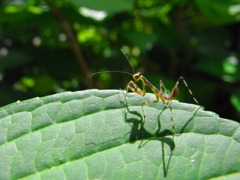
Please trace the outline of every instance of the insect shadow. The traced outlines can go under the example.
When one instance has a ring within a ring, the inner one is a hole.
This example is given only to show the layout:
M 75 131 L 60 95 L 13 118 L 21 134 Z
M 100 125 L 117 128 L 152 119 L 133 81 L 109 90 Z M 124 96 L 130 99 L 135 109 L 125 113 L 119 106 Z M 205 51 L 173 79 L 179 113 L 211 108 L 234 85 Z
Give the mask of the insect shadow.
M 189 120 L 185 123 L 180 131 L 180 134 L 184 133 L 185 128 L 187 127 L 189 123 L 193 121 L 196 116 L 197 112 L 201 109 L 204 109 L 202 108 L 204 107 L 200 106 L 197 108 L 196 109 L 192 115 L 190 119 L 189 117 Z
M 128 105 L 126 100 L 126 102 L 120 101 L 120 102 L 126 111 L 124 113 L 123 111 L 124 115 L 125 122 L 130 123 L 132 124 L 129 139 L 130 143 L 134 143 L 139 140 L 141 140 L 140 144 L 139 144 L 138 148 L 141 148 L 151 141 L 160 141 L 162 149 L 161 150 L 163 166 L 163 173 L 164 177 L 167 177 L 167 174 L 171 160 L 173 151 L 175 147 L 174 141 L 175 140 L 169 137 L 166 137 L 166 135 L 172 135 L 173 133 L 169 130 L 167 130 L 161 131 L 161 125 L 160 120 L 162 112 L 166 109 L 166 107 L 164 107 L 163 111 L 161 111 L 157 119 L 158 123 L 158 128 L 155 133 L 151 133 L 146 130 L 142 125 L 143 119 L 142 114 L 137 111 L 133 110 L 130 110 L 129 106 Z M 166 157 L 165 148 L 165 144 L 169 146 L 171 152 L 168 158 Z M 131 114 L 131 116 L 129 119 L 129 114 Z

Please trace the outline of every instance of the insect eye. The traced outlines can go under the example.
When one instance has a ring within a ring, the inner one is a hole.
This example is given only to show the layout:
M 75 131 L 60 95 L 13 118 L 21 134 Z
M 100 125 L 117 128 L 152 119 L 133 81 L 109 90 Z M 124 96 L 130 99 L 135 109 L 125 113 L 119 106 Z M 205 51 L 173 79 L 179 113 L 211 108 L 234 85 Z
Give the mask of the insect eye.
M 139 73 L 135 73 L 133 76 L 134 79 L 138 79 L 141 75 L 141 73 L 137 72 Z

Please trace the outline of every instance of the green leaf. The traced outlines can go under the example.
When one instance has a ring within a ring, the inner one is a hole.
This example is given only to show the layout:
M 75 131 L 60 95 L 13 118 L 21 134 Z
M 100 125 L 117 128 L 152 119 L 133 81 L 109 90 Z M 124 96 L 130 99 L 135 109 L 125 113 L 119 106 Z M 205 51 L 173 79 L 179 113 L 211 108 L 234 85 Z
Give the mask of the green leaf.
M 240 71 L 238 71 L 238 65 L 236 62 L 239 60 L 234 57 L 236 56 L 229 56 L 224 59 L 206 58 L 205 58 L 199 63 L 194 66 L 194 68 L 203 72 L 205 72 L 211 75 L 221 79 L 226 82 L 238 82 L 240 79 Z
M 231 98 L 231 102 L 233 106 L 239 114 L 240 116 L 240 93 L 239 89 L 235 89 L 237 90 L 232 94 Z
M 157 39 L 157 34 L 148 34 L 140 32 L 133 31 L 123 32 L 125 31 L 121 32 L 123 36 L 124 37 L 129 41 L 135 46 L 139 47 L 141 51 L 142 50 L 144 51 L 146 50 L 148 45 L 151 44 L 153 44 Z
M 23 67 L 31 61 L 31 60 L 28 54 L 23 52 L 24 51 L 12 50 L 11 50 L 9 54 L 4 57 L 1 58 L 0 65 L 1 69 L 13 69 L 17 67 Z
M 152 93 L 142 97 L 131 93 L 126 96 L 123 91 L 113 90 L 87 90 L 76 92 L 68 92 L 14 103 L 0 109 L 0 179 L 111 179 L 204 179 L 233 176 L 239 179 L 240 175 L 240 136 L 239 123 L 229 120 L 220 118 L 215 114 L 204 110 L 198 106 L 175 101 L 171 102 L 175 131 L 174 140 L 172 134 L 171 111 L 163 106 L 161 102 L 144 106 L 144 113 L 146 117 L 144 125 L 141 129 L 142 113 L 140 102 L 156 99 Z
M 86 7 L 87 8 L 101 11 L 105 11 L 110 14 L 118 13 L 123 11 L 127 11 L 128 10 L 133 9 L 134 5 L 134 1 L 132 0 L 95 0 L 94 3 L 88 0 L 82 0 L 78 1 L 74 0 L 70 0 L 68 1 L 74 5 L 74 6 L 78 8 L 82 7 Z
M 195 0 L 196 3 L 199 8 L 211 21 L 216 23 L 219 24 L 223 24 L 230 23 L 234 22 L 239 21 L 240 9 L 240 0 L 221 0 L 223 1 L 217 0 L 210 0 L 212 1 L 206 0 Z

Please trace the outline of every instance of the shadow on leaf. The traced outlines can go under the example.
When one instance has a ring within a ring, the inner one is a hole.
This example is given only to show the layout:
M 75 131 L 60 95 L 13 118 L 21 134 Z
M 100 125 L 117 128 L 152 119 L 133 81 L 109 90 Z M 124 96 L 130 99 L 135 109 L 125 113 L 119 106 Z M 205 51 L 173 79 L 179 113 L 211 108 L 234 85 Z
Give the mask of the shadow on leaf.
M 173 133 L 169 130 L 165 130 L 161 132 L 160 133 L 161 128 L 160 117 L 162 113 L 164 110 L 159 114 L 158 119 L 158 127 L 157 131 L 153 134 L 147 131 L 142 124 L 143 124 L 143 118 L 141 114 L 139 112 L 130 110 L 127 104 L 122 101 L 121 102 L 121 103 L 127 111 L 128 112 L 124 112 L 124 116 L 125 122 L 130 123 L 132 123 L 132 126 L 129 139 L 130 143 L 135 143 L 136 141 L 141 140 L 140 144 L 139 144 L 138 148 L 142 148 L 144 146 L 149 142 L 154 140 L 155 141 L 160 141 L 162 146 L 162 153 L 163 171 L 164 177 L 167 177 L 167 174 L 172 156 L 172 153 L 175 147 L 174 140 L 174 139 L 167 137 L 163 137 L 165 136 Z M 167 144 L 170 148 L 171 152 L 168 159 L 166 158 L 165 151 L 165 144 Z M 128 114 L 132 114 L 133 115 L 137 117 L 135 118 L 127 118 Z M 145 143 L 144 140 L 148 140 Z

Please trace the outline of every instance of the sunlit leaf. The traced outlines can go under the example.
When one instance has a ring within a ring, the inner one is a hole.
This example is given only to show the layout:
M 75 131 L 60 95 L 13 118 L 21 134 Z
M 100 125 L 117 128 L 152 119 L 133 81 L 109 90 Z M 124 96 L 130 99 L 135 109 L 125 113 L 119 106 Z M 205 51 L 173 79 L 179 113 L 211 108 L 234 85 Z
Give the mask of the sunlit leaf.
M 148 93 L 145 98 L 131 93 L 126 97 L 123 91 L 113 90 L 87 90 L 76 92 L 68 92 L 14 103 L 0 109 L 0 179 L 16 179 L 20 178 L 29 179 L 131 179 L 204 179 L 233 176 L 239 179 L 240 169 L 240 131 L 239 124 L 230 120 L 219 118 L 216 114 L 203 110 L 200 106 L 173 101 L 169 104 L 173 109 L 173 116 L 175 131 L 175 136 L 173 140 L 172 131 L 171 114 L 169 108 L 165 108 L 161 102 L 144 106 L 145 116 L 145 124 L 141 129 L 142 113 L 140 102 L 155 99 L 154 95 Z

